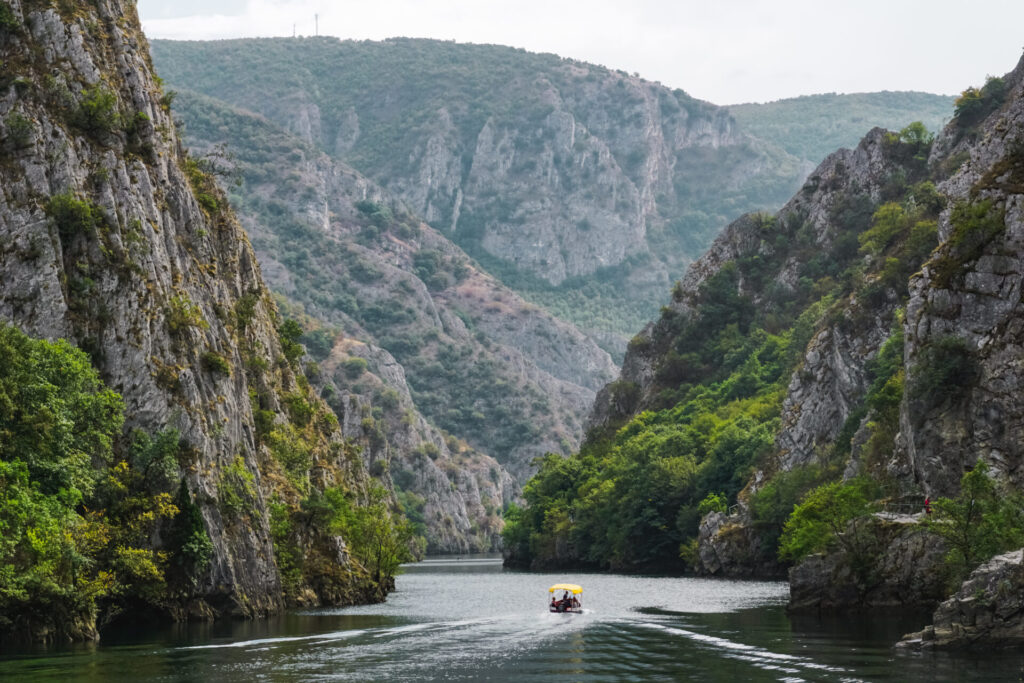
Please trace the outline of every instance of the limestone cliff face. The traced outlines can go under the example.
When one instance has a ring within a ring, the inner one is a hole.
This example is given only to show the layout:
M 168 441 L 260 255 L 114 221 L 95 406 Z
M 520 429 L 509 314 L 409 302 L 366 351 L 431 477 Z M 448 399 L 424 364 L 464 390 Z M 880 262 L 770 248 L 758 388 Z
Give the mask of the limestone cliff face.
M 339 419 L 343 434 L 361 446 L 363 459 L 369 471 L 398 490 L 411 522 L 422 525 L 428 553 L 490 552 L 499 549 L 503 509 L 518 496 L 519 486 L 498 462 L 450 436 L 446 437 L 416 410 L 402 367 L 387 351 L 353 339 L 340 339 L 320 366 L 319 377 L 314 381 Z M 367 360 L 367 369 L 352 371 L 345 363 L 354 359 Z
M 0 316 L 34 335 L 72 340 L 91 355 L 106 383 L 124 396 L 128 425 L 152 432 L 172 427 L 179 430 L 188 456 L 180 463 L 214 545 L 214 558 L 189 607 L 202 613 L 264 614 L 281 608 L 284 597 L 266 510 L 271 495 L 294 495 L 260 436 L 261 429 L 291 423 L 284 397 L 303 397 L 302 380 L 284 358 L 276 327 L 277 313 L 246 237 L 219 192 L 188 164 L 151 68 L 147 43 L 140 30 L 134 3 L 108 0 L 81 6 L 12 0 L 9 4 L 19 25 L 0 34 L 0 139 Z M 314 530 L 300 544 L 305 551 L 318 553 L 330 567 L 329 574 L 301 587 L 310 602 L 350 602 L 363 597 L 363 571 L 349 559 L 343 540 Z M 324 422 L 303 432 L 313 451 L 312 486 L 344 485 L 357 492 L 366 486 L 367 474 L 359 461 L 345 458 L 341 432 Z M 240 509 L 222 504 L 225 486 L 239 493 Z M 324 410 L 311 398 L 317 416 Z M 259 408 L 262 426 L 253 417 Z
M 951 200 L 940 218 L 939 230 L 944 243 L 912 284 L 905 325 L 908 386 L 912 384 L 940 358 L 928 350 L 940 346 L 959 348 L 967 362 L 965 385 L 950 397 L 914 396 L 901 406 L 899 458 L 894 468 L 919 482 L 926 493 L 946 496 L 956 491 L 963 472 L 982 458 L 1017 488 L 1024 486 L 1021 464 L 1024 453 L 1020 438 L 1024 425 L 1024 407 L 1019 399 L 1024 333 L 1022 325 L 1022 278 L 1024 267 L 1024 61 L 1003 78 L 1006 87 L 1005 102 L 970 130 L 952 123 L 937 141 L 931 164 L 963 164 L 940 188 Z M 975 207 L 973 215 L 989 220 L 969 221 L 970 207 Z

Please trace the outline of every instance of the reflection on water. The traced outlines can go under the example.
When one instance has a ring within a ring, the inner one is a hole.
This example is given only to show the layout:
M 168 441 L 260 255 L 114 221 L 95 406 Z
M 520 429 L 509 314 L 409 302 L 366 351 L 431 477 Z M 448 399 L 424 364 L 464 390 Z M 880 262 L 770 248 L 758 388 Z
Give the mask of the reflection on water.
M 1021 680 L 1023 658 L 1013 653 L 981 658 L 965 656 L 896 654 L 890 647 L 901 633 L 922 627 L 923 617 L 909 614 L 852 618 L 789 618 L 783 609 L 789 590 L 784 583 L 606 575 L 552 575 L 503 571 L 498 558 L 435 558 L 409 567 L 386 604 L 293 613 L 270 620 L 170 627 L 159 631 L 106 633 L 102 644 L 0 656 L 0 679 L 35 681 L 306 681 L 531 680 L 608 681 L 627 680 L 690 681 L 846 681 L 869 680 L 902 681 Z M 547 586 L 565 580 L 583 585 L 583 614 L 553 614 L 547 611 Z

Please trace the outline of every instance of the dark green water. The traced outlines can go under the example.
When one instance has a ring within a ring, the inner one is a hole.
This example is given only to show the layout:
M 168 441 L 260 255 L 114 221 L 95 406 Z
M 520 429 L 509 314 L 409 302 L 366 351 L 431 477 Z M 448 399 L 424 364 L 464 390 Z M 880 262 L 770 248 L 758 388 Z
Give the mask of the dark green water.
M 385 605 L 294 613 L 270 620 L 172 628 L 160 631 L 106 633 L 100 645 L 0 655 L 0 680 L 23 681 L 409 681 L 430 680 L 551 681 L 969 681 L 1024 680 L 1024 655 L 1016 653 L 949 656 L 895 653 L 890 646 L 902 633 L 922 627 L 922 617 L 908 614 L 840 619 L 788 618 L 783 609 L 789 591 L 784 583 L 727 581 L 606 575 L 545 575 L 503 571 L 497 559 L 430 560 L 407 568 Z M 547 586 L 562 580 L 583 584 L 585 613 L 577 615 L 546 612 Z

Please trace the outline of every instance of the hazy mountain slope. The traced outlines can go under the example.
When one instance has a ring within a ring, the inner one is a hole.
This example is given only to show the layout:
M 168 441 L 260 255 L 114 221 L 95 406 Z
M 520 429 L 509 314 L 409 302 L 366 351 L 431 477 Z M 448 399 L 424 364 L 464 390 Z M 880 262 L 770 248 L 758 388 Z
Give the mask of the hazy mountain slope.
M 800 158 L 753 136 L 725 110 L 693 99 L 685 93 L 602 67 L 504 47 L 403 39 L 376 42 L 355 42 L 315 39 L 196 43 L 156 42 L 153 54 L 171 85 L 201 92 L 259 112 L 377 181 L 517 292 L 577 325 L 619 358 L 628 337 L 656 312 L 665 290 L 722 227 L 745 211 L 780 207 L 823 155 Z M 905 112 L 906 122 L 931 116 L 916 112 L 917 100 L 866 109 L 863 121 L 840 117 L 845 138 L 853 145 L 867 130 Z M 812 120 L 785 138 L 814 139 L 836 116 L 828 111 L 828 124 Z
M 621 340 L 656 308 L 655 300 L 686 263 L 703 249 L 721 225 L 744 210 L 778 205 L 796 188 L 808 168 L 789 155 L 743 134 L 724 110 L 638 78 L 604 68 L 509 48 L 402 39 L 361 43 L 323 38 L 195 43 L 159 42 L 153 46 L 158 66 L 171 86 L 192 89 L 258 112 L 371 177 L 497 275 L 561 315 L 596 333 L 616 332 Z
M 372 182 L 259 117 L 186 93 L 176 101 L 176 110 L 186 122 L 186 134 L 198 150 L 225 142 L 236 154 L 242 184 L 232 192 L 273 288 L 304 306 L 305 312 L 342 330 L 345 335 L 387 349 L 402 365 L 417 407 L 438 426 L 496 458 L 518 476 L 525 478 L 531 458 L 550 450 L 568 452 L 580 442 L 583 416 L 597 388 L 615 375 L 610 357 L 574 328 L 527 303 L 476 268 L 463 252 L 439 233 L 419 221 Z
M 390 579 L 356 560 L 347 527 L 337 524 L 335 507 L 320 505 L 322 524 L 307 526 L 307 502 L 328 496 L 355 515 L 367 500 L 371 478 L 324 403 L 313 395 L 297 361 L 301 351 L 285 333 L 246 236 L 212 180 L 181 152 L 165 99 L 153 74 L 134 4 L 113 0 L 77 5 L 14 1 L 6 4 L 0 35 L 0 245 L 0 317 L 34 336 L 69 339 L 87 352 L 107 385 L 123 395 L 127 425 L 151 436 L 172 434 L 160 479 L 118 438 L 116 476 L 149 482 L 145 494 L 176 505 L 134 515 L 149 531 L 132 538 L 103 535 L 104 507 L 79 510 L 93 526 L 64 526 L 65 557 L 75 558 L 76 568 L 21 593 L 4 590 L 5 616 L 11 601 L 23 603 L 31 621 L 6 623 L 21 638 L 94 636 L 97 613 L 88 600 L 100 600 L 108 619 L 129 608 L 180 618 L 267 614 L 288 603 L 339 604 L 382 599 Z M 171 514 L 182 514 L 193 509 L 193 531 L 211 542 L 180 585 L 165 582 L 168 558 L 180 557 Z M 4 580 L 29 557 L 19 547 L 39 549 L 30 529 L 28 539 L 5 535 Z M 92 555 L 114 554 L 113 571 L 106 570 Z M 136 492 L 126 487 L 114 499 L 130 505 Z M 71 597 L 71 606 L 47 598 L 62 591 Z M 376 512 L 382 524 L 391 518 L 386 506 Z
M 789 153 L 817 164 L 836 149 L 855 147 L 866 131 L 876 126 L 898 131 L 913 121 L 921 121 L 930 131 L 937 132 L 952 118 L 954 97 L 918 92 L 896 92 L 884 91 L 872 93 L 811 95 L 763 103 L 729 105 L 728 110 L 740 126 L 754 136 L 777 145 Z

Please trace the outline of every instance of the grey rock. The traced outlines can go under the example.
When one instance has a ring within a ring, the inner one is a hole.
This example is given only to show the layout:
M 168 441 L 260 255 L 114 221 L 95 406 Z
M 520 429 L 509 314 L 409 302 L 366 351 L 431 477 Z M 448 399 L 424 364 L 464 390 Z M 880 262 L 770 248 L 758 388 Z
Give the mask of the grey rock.
M 939 650 L 997 648 L 1020 648 L 1024 642 L 1024 551 L 1018 550 L 995 557 L 972 572 L 956 593 L 937 607 L 933 615 L 933 623 L 920 632 L 908 634 L 898 643 L 898 647 L 910 649 Z

